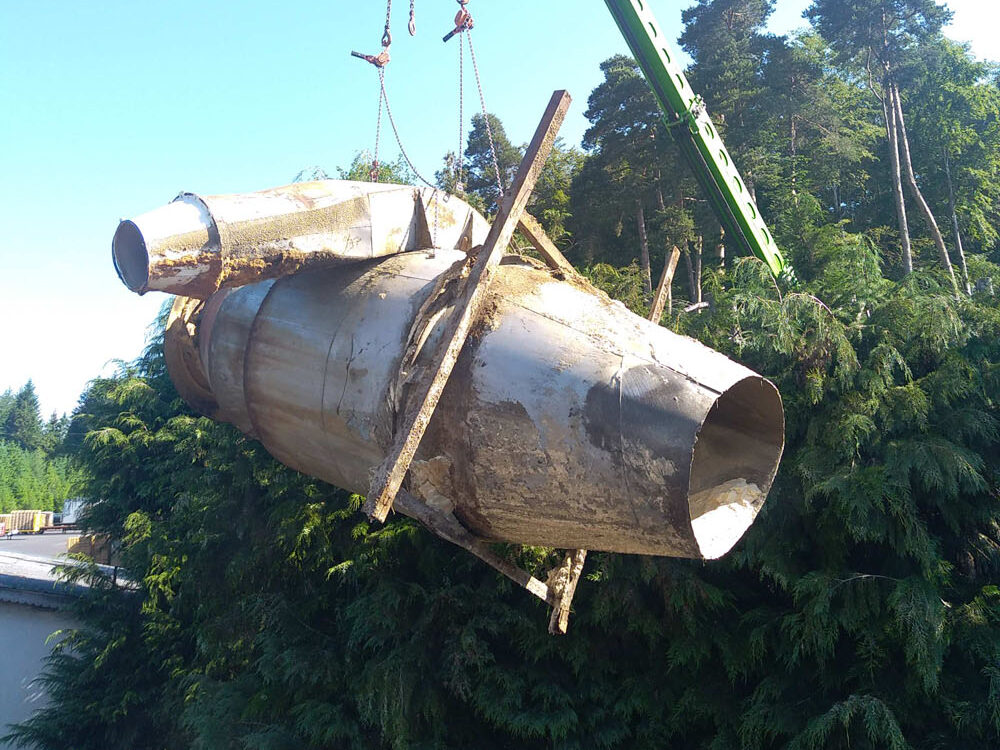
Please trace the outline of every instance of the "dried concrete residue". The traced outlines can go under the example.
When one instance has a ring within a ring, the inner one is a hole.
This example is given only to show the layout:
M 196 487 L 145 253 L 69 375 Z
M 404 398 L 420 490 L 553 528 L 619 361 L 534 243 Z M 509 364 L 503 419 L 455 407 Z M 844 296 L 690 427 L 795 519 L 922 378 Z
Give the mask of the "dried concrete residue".
M 451 484 L 450 472 L 452 464 L 446 456 L 438 456 L 427 461 L 414 460 L 410 466 L 411 491 L 423 500 L 429 507 L 446 514 L 451 514 L 454 509 L 454 504 L 443 492 L 450 492 Z
M 308 265 L 333 264 L 337 259 L 334 253 L 306 253 L 292 249 L 267 248 L 268 251 L 260 256 L 244 255 L 225 256 L 222 272 L 215 284 L 219 289 L 223 286 L 236 287 L 269 279 L 293 274 Z
M 765 493 L 756 485 L 739 478 L 691 495 L 688 500 L 694 533 L 702 554 L 707 559 L 716 559 L 728 552 L 742 536 L 752 523 L 764 499 Z

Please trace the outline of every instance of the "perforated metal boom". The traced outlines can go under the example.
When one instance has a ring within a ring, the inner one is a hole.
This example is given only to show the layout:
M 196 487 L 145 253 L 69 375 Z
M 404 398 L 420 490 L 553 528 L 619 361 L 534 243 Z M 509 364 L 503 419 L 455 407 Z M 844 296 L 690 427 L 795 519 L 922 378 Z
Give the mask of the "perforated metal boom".
M 665 118 L 668 128 L 709 199 L 727 235 L 748 251 L 765 262 L 776 277 L 789 272 L 789 267 L 773 239 L 730 155 L 705 109 L 703 100 L 691 88 L 649 6 L 649 0 L 605 0 L 607 5 L 652 89 Z

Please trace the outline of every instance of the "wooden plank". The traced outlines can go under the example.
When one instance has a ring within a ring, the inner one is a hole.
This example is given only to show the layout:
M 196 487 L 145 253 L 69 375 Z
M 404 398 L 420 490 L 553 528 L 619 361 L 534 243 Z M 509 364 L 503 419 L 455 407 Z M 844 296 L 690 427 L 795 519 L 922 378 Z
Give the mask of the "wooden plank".
M 567 275 L 576 275 L 576 271 L 572 264 L 567 260 L 548 236 L 537 220 L 526 212 L 520 220 L 518 228 L 525 236 L 550 267 Z
M 567 91 L 557 91 L 553 95 L 519 168 L 514 184 L 506 195 L 484 245 L 475 256 L 468 278 L 445 325 L 442 337 L 428 368 L 429 377 L 414 385 L 410 401 L 417 407 L 409 409 L 385 461 L 375 472 L 364 511 L 374 520 L 384 521 L 399 490 L 471 328 L 478 316 L 489 284 L 521 218 L 539 175 L 550 152 L 571 100 Z
M 582 549 L 568 552 L 562 566 L 555 572 L 556 584 L 549 588 L 555 588 L 555 601 L 550 618 L 549 629 L 550 634 L 557 635 L 565 635 L 568 630 L 568 623 L 572 603 L 578 583 L 582 575 L 588 550 Z
M 662 273 L 649 316 L 649 320 L 658 324 L 662 316 L 665 303 L 671 289 L 672 282 L 676 271 L 681 254 L 680 249 L 674 246 Z
M 421 500 L 401 490 L 398 494 L 394 504 L 399 511 L 416 520 L 437 536 L 468 551 L 534 595 L 554 608 L 558 608 L 559 602 L 555 594 L 548 585 L 525 571 L 494 553 L 487 544 L 467 530 L 452 514 L 446 514 L 432 508 Z

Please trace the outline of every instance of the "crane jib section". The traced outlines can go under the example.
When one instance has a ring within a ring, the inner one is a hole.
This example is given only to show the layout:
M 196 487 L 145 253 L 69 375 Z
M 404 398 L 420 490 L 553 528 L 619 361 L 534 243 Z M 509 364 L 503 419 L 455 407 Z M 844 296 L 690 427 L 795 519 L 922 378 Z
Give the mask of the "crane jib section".
M 645 76 L 665 116 L 667 126 L 706 194 L 728 236 L 737 240 L 751 253 L 766 263 L 776 277 L 790 270 L 765 223 L 756 204 L 707 112 L 702 99 L 691 88 L 649 6 L 649 0 L 605 0 L 607 5 Z

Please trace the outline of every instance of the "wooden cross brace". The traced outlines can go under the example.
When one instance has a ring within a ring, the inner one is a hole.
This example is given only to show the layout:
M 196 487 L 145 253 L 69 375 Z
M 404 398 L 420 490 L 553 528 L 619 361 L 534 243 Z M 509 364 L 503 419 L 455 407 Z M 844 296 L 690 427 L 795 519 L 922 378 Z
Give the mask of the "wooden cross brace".
M 552 606 L 550 633 L 566 633 L 572 598 L 583 569 L 586 549 L 569 552 L 564 563 L 549 575 L 549 582 L 543 582 L 503 560 L 467 530 L 451 515 L 435 511 L 401 490 L 402 484 L 470 331 L 480 314 L 487 291 L 516 229 L 521 230 L 552 269 L 567 275 L 576 274 L 573 268 L 525 209 L 554 143 L 571 101 L 568 92 L 558 90 L 553 95 L 523 159 L 511 188 L 504 198 L 484 245 L 471 251 L 474 260 L 430 362 L 427 373 L 414 387 L 408 400 L 414 407 L 409 408 L 385 460 L 374 473 L 364 511 L 373 520 L 384 522 L 395 501 L 403 512 L 415 518 L 440 536 L 468 550 Z
M 557 91 L 553 95 L 519 168 L 514 183 L 504 199 L 484 245 L 479 249 L 464 286 L 447 321 L 440 341 L 430 361 L 428 371 L 431 377 L 423 378 L 416 386 L 408 399 L 417 407 L 409 409 L 384 462 L 375 472 L 364 509 L 370 518 L 383 523 L 400 488 L 470 331 L 479 316 L 487 290 L 508 245 L 525 212 L 525 208 L 550 152 L 571 100 L 567 91 Z

